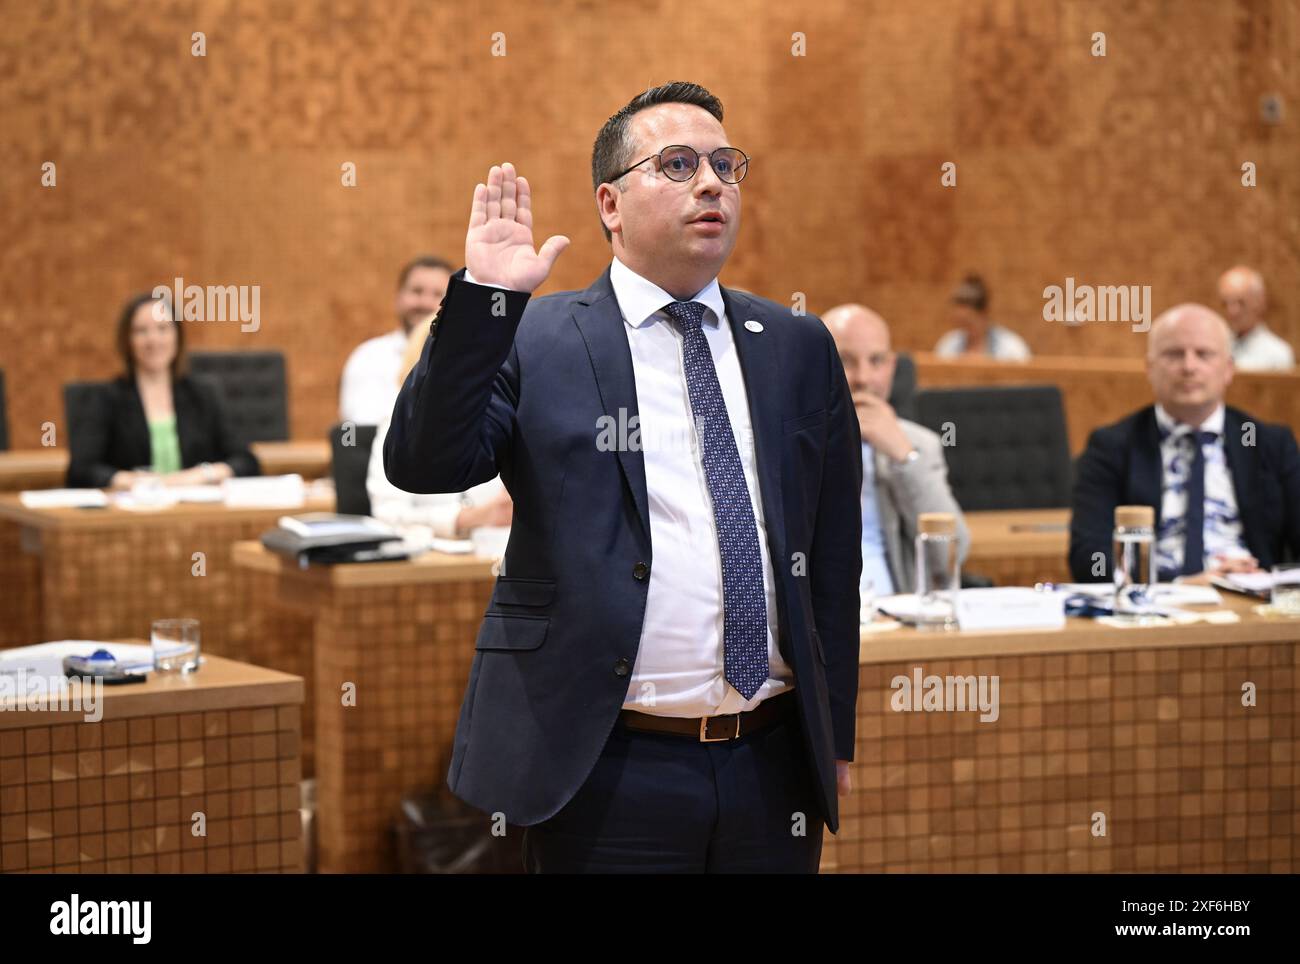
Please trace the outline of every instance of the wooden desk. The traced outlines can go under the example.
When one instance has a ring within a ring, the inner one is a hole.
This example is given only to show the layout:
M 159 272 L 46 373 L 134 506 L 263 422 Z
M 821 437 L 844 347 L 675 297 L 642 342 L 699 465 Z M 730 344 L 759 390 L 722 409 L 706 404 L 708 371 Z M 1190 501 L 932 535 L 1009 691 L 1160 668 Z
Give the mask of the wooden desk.
M 65 486 L 68 463 L 68 450 L 59 448 L 0 451 L 0 492 L 13 492 L 30 489 L 59 488 Z M 331 471 L 331 452 L 328 440 L 308 440 L 252 443 L 250 447 L 258 459 L 264 475 L 299 474 L 308 480 L 329 476 Z
M 913 352 L 919 388 L 1025 384 L 1053 384 L 1061 387 L 1072 454 L 1082 453 L 1091 430 L 1114 422 L 1152 402 L 1151 389 L 1142 359 L 1039 356 L 1026 363 L 1002 363 L 978 359 L 942 359 L 929 352 Z M 1261 420 L 1286 424 L 1300 433 L 1300 373 L 1238 372 L 1225 400 Z
M 105 509 L 27 509 L 11 494 L 0 494 L 0 583 L 6 590 L 0 601 L 0 648 L 28 644 L 33 640 L 73 638 L 108 639 L 148 635 L 151 620 L 166 616 L 192 616 L 201 620 L 204 651 L 275 668 L 276 662 L 257 648 L 259 641 L 270 639 L 247 604 L 248 587 L 239 585 L 229 552 L 235 541 L 257 537 L 287 512 L 332 510 L 332 499 L 311 501 L 301 509 L 231 509 L 221 505 L 184 504 L 153 512 L 135 512 L 113 507 Z M 205 575 L 194 575 L 200 551 Z
M 862 634 L 854 792 L 841 800 L 841 832 L 825 836 L 822 870 L 846 872 L 1294 872 L 1300 859 L 1300 715 L 1297 710 L 1300 622 L 1268 620 L 1251 613 L 1252 602 L 1225 594 L 1225 604 L 1243 616 L 1240 624 L 1121 629 L 1073 619 L 1061 632 L 927 633 L 909 629 Z M 918 666 L 924 676 L 998 678 L 999 712 L 996 722 L 981 722 L 979 711 L 905 712 L 892 709 L 895 677 L 910 677 Z M 1258 706 L 1242 707 L 1242 685 L 1256 685 Z M 1092 834 L 1098 814 L 1105 814 L 1106 836 Z
M 30 489 L 55 488 L 64 486 L 68 462 L 67 450 L 52 448 L 40 449 L 0 451 L 0 492 L 14 492 Z
M 87 721 L 84 709 L 52 710 L 16 709 L 12 700 L 0 701 L 0 872 L 152 873 L 291 872 L 302 869 L 299 752 L 302 679 L 209 655 L 199 671 L 189 676 L 152 674 L 146 683 L 103 687 L 99 721 Z M 194 835 L 196 813 L 204 814 L 207 835 Z
M 494 583 L 489 560 L 429 553 L 413 561 L 301 569 L 253 541 L 234 546 L 233 563 L 255 576 L 255 608 L 279 607 L 282 633 L 300 619 L 302 640 L 282 643 L 283 650 L 311 654 L 302 667 L 309 680 L 303 727 L 312 750 L 317 787 L 317 861 L 320 872 L 381 872 L 396 869 L 390 834 L 402 797 L 412 790 L 429 787 L 450 798 L 445 783 L 455 728 L 474 653 L 474 643 Z M 518 837 L 508 836 L 501 844 L 518 850 Z M 353 705 L 345 705 L 345 693 L 355 694 Z
M 1030 586 L 1039 581 L 1070 582 L 1068 560 L 1070 509 L 1065 509 L 967 512 L 964 517 L 971 535 L 971 548 L 962 569 L 992 578 L 998 586 Z

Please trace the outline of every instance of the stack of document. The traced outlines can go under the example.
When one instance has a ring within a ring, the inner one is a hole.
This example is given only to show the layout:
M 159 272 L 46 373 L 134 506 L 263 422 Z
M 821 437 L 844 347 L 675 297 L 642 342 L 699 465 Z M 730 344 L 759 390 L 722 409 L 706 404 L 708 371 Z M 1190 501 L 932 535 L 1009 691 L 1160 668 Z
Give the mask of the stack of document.
M 1214 583 L 1228 590 L 1264 596 L 1268 596 L 1276 585 L 1300 585 L 1300 568 L 1286 570 L 1276 574 L 1270 572 L 1232 573 L 1214 577 Z

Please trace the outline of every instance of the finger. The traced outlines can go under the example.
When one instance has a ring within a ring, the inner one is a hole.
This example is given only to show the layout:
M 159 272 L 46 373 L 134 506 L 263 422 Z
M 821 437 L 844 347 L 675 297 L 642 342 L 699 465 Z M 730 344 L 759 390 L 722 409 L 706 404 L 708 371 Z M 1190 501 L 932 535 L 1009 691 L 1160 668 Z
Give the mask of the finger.
M 570 243 L 570 239 L 564 236 L 551 236 L 543 245 L 539 252 L 539 257 L 547 263 L 548 272 L 553 266 L 557 258 Z
M 490 221 L 500 217 L 501 211 L 501 188 L 503 177 L 501 168 L 494 165 L 490 170 L 487 185 L 486 219 Z
M 531 207 L 531 187 L 524 176 L 517 177 L 516 198 L 517 207 L 516 220 L 531 230 L 533 223 Z
M 486 222 L 487 216 L 486 212 L 487 188 L 483 183 L 476 184 L 472 201 L 469 228 L 481 226 Z
M 517 176 L 514 166 L 506 161 L 502 166 L 503 179 L 502 184 L 501 216 L 504 220 L 511 221 L 515 220 L 516 214 L 516 190 Z

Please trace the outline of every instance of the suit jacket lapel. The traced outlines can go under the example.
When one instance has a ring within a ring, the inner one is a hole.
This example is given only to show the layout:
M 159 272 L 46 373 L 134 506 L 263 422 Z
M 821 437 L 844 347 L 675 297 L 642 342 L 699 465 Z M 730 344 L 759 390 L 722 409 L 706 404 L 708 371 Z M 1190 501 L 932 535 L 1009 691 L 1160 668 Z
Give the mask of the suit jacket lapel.
M 604 412 L 618 428 L 620 438 L 630 434 L 640 423 L 633 364 L 621 312 L 610 281 L 609 268 L 577 299 L 572 316 L 586 345 Z M 618 460 L 634 501 L 648 545 L 650 541 L 647 491 L 643 453 L 638 445 L 633 451 L 629 446 L 620 444 L 617 453 Z
M 1267 558 L 1266 543 L 1259 541 L 1262 530 L 1256 523 L 1255 514 L 1256 500 L 1251 497 L 1256 490 L 1256 460 L 1249 457 L 1243 445 L 1242 432 L 1242 419 L 1238 413 L 1230 409 L 1225 411 L 1223 445 L 1227 464 L 1230 472 L 1244 539 L 1250 552 L 1261 561 Z
M 1163 467 L 1158 426 L 1153 405 L 1144 410 L 1140 417 L 1138 429 L 1140 440 L 1133 452 L 1133 463 L 1130 475 L 1133 489 L 1132 504 L 1153 506 L 1155 510 L 1155 520 L 1157 533 L 1161 520 L 1163 497 Z
M 753 304 L 744 294 L 720 287 L 746 388 L 761 497 L 774 569 L 786 565 L 785 528 L 781 482 L 781 382 L 775 336 L 747 330 L 743 324 L 749 320 L 764 321 Z

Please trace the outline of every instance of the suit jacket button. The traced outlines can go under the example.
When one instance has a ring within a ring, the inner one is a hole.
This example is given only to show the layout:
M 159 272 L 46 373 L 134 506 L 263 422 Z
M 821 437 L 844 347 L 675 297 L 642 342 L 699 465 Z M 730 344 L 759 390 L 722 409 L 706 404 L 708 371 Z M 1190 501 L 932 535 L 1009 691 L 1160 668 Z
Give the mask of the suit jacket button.
M 634 567 L 633 572 L 634 578 L 640 581 L 644 581 L 648 576 L 650 569 L 646 563 L 642 562 L 637 562 Z
M 614 666 L 614 675 L 621 677 L 625 677 L 629 675 L 632 669 L 630 661 L 625 657 L 620 657 L 616 662 Z

